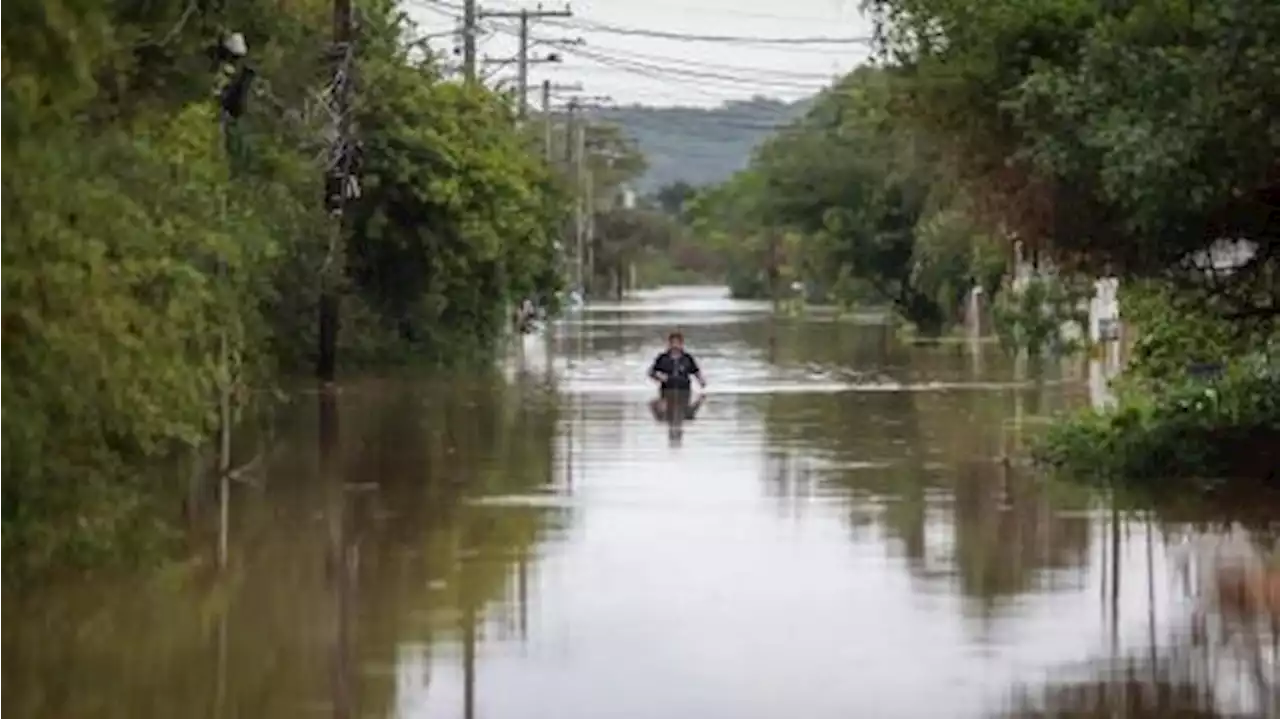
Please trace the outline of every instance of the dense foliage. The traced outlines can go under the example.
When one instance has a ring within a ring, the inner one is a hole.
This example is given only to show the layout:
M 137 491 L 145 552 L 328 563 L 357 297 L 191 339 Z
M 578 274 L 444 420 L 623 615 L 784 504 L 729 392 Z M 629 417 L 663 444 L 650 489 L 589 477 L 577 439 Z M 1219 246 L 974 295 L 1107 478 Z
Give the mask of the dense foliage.
M 1032 352 L 1070 350 L 1059 328 L 1064 320 L 1077 324 L 1093 277 L 1119 276 L 1128 335 L 1139 337 L 1117 411 L 1058 428 L 1042 454 L 1049 462 L 1114 477 L 1274 473 L 1277 461 L 1258 449 L 1280 440 L 1280 416 L 1274 398 L 1276 320 L 1280 317 L 1280 44 L 1280 4 L 1263 0 L 1187 3 L 1164 0 L 992 0 L 866 0 L 878 30 L 876 67 L 857 70 L 818 97 L 803 118 L 762 145 L 748 168 L 720 186 L 701 192 L 685 213 L 698 238 L 721 255 L 730 285 L 739 296 L 784 296 L 799 282 L 810 299 L 842 301 L 881 299 L 923 332 L 938 332 L 957 319 L 967 290 L 980 285 L 995 303 L 996 324 L 1010 344 Z M 1012 282 L 1016 245 L 1037 270 L 1028 282 Z
M 804 117 L 761 146 L 749 168 L 721 186 L 701 193 L 690 213 L 697 230 L 709 245 L 720 248 L 726 257 L 730 285 L 739 296 L 784 296 L 798 283 L 809 300 L 845 302 L 885 301 L 923 333 L 936 334 L 956 320 L 965 296 L 975 284 L 983 286 L 991 297 L 998 293 L 1005 254 L 992 235 L 973 222 L 967 210 L 971 203 L 941 168 L 934 140 L 895 119 L 893 99 L 901 80 L 897 71 L 860 69 L 820 95 Z
M 506 303 L 519 294 L 556 290 L 553 234 L 559 231 L 564 205 L 546 168 L 529 157 L 503 104 L 483 91 L 444 84 L 429 65 L 411 65 L 399 42 L 403 29 L 388 5 L 363 7 L 356 72 L 359 129 L 365 147 L 363 193 L 339 247 L 321 200 L 326 117 L 318 99 L 329 77 L 330 8 L 319 1 L 267 6 L 142 3 L 60 5 L 56 14 L 36 0 L 4 5 L 3 321 L 4 331 L 4 555 L 8 569 L 84 564 L 142 553 L 179 514 L 176 497 L 190 472 L 167 461 L 192 455 L 214 427 L 217 387 L 233 386 L 238 406 L 274 372 L 308 369 L 316 346 L 317 278 L 326 267 L 343 269 L 343 361 L 351 363 L 413 355 L 428 361 L 484 351 L 496 336 Z M 221 133 L 215 91 L 222 81 L 208 51 L 232 30 L 244 33 L 257 81 L 245 115 Z M 218 358 L 224 336 L 232 359 L 228 368 Z
M 1087 481 L 1135 481 L 1148 488 L 1167 487 L 1178 480 L 1193 480 L 1206 487 L 1224 478 L 1274 478 L 1280 462 L 1280 333 L 1222 322 L 1214 309 L 1205 304 L 1204 298 L 1176 291 L 1161 283 L 1143 283 L 1128 288 L 1122 305 L 1126 322 L 1139 330 L 1125 373 L 1115 386 L 1120 399 L 1115 409 L 1102 413 L 1086 412 L 1052 427 L 1037 451 L 1039 460 L 1067 475 Z
M 1280 47 L 1273 41 L 1280 29 L 1280 6 L 1270 0 L 1083 2 L 1071 0 L 997 1 L 977 5 L 953 0 L 870 0 L 867 4 L 881 23 L 884 57 L 910 77 L 899 100 L 904 115 L 935 137 L 946 138 L 943 155 L 985 205 L 983 216 L 1080 267 L 1132 277 L 1155 277 L 1201 288 L 1222 298 L 1221 314 L 1229 320 L 1243 313 L 1277 316 L 1277 205 L 1280 201 L 1277 149 L 1280 145 Z M 1226 281 L 1202 273 L 1204 252 L 1221 240 L 1246 240 L 1257 244 L 1252 259 Z
M 988 226 L 1006 228 L 1037 250 L 1051 254 L 1068 270 L 1118 274 L 1122 281 L 1122 317 L 1137 343 L 1121 384 L 1119 408 L 1057 426 L 1041 449 L 1042 460 L 1080 476 L 1167 481 L 1175 477 L 1274 476 L 1279 462 L 1271 448 L 1280 437 L 1280 406 L 1276 405 L 1275 325 L 1280 309 L 1277 207 L 1280 196 L 1280 50 L 1273 40 L 1280 29 L 1280 5 L 1264 0 L 1227 0 L 1210 4 L 1141 0 L 1121 3 L 1064 1 L 961 3 L 950 0 L 873 0 L 867 4 L 880 22 L 882 58 L 910 77 L 897 100 L 903 117 L 932 137 L 945 138 L 941 154 L 971 196 L 985 199 L 977 216 Z

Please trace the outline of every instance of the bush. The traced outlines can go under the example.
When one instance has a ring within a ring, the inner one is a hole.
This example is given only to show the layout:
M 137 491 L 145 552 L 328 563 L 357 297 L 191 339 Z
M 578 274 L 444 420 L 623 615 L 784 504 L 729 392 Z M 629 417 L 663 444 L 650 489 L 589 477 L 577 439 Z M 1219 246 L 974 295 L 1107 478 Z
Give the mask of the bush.
M 1089 412 L 1052 426 L 1033 452 L 1038 461 L 1074 479 L 1107 484 L 1122 482 L 1149 485 L 1191 481 L 1209 482 L 1224 479 L 1257 479 L 1275 481 L 1280 464 L 1280 376 L 1273 367 L 1241 364 L 1222 376 L 1211 380 L 1186 379 L 1156 395 L 1134 392 L 1125 393 L 1117 410 L 1105 413 Z

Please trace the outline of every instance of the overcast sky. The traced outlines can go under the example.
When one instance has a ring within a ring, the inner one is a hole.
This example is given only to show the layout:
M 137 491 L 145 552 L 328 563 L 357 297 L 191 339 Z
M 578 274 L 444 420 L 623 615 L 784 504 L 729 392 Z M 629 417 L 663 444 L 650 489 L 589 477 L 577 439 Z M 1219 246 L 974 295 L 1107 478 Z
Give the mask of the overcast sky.
M 530 67 L 531 101 L 536 107 L 543 79 L 562 84 L 580 83 L 587 95 L 609 95 L 616 104 L 716 106 L 726 100 L 745 99 L 757 95 L 794 99 L 809 95 L 864 60 L 869 50 L 865 42 L 818 44 L 772 45 L 733 41 L 706 42 L 615 33 L 589 27 L 598 24 L 632 31 L 759 38 L 853 38 L 869 36 L 872 27 L 858 10 L 858 0 L 582 0 L 571 4 L 574 18 L 537 20 L 530 23 L 533 41 L 585 40 L 579 49 L 537 45 L 530 53 L 534 58 L 558 51 L 564 59 L 561 64 L 537 64 Z M 401 0 L 422 35 L 447 34 L 459 26 L 461 0 Z M 478 44 L 480 57 L 513 58 L 517 48 L 515 19 L 488 19 L 481 21 L 482 34 Z M 518 0 L 481 0 L 480 10 L 506 11 L 537 8 L 537 3 Z M 490 76 L 489 84 L 515 77 L 515 67 L 481 66 L 482 73 Z M 451 53 L 458 37 L 445 35 L 428 41 L 437 51 Z M 543 9 L 562 9 L 564 5 L 544 1 Z

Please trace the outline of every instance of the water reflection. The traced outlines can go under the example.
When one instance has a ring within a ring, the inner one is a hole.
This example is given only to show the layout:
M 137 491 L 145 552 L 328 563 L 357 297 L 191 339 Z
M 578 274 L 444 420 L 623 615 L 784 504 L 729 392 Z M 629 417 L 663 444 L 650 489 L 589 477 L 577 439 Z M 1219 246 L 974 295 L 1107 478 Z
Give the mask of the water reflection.
M 230 568 L 223 579 L 200 564 L 147 581 L 97 580 L 4 598 L 5 707 L 21 716 L 184 716 L 601 717 L 710 716 L 771 718 L 796 713 L 819 717 L 1276 715 L 1276 628 L 1256 590 L 1276 537 L 1276 501 L 1252 499 L 1249 518 L 1203 502 L 1138 514 L 1100 497 L 1043 482 L 1016 455 L 1048 415 L 1090 402 L 1082 366 L 1036 366 L 1006 357 L 988 342 L 906 346 L 886 327 L 864 321 L 769 319 L 764 306 L 727 302 L 717 291 L 667 290 L 587 311 L 511 348 L 500 379 L 382 380 L 351 383 L 333 395 L 302 394 L 278 422 L 276 445 L 260 483 L 237 485 L 231 509 Z M 656 404 L 644 369 L 675 323 L 715 384 L 707 402 Z
M 560 411 L 553 395 L 532 396 L 484 381 L 436 386 L 374 381 L 344 387 L 338 395 L 303 395 L 284 416 L 281 443 L 260 485 L 240 488 L 232 507 L 231 568 L 221 582 L 199 565 L 169 572 L 144 584 L 102 578 L 64 591 L 5 592 L 4 708 L 21 716 L 295 716 L 318 712 L 341 716 L 387 715 L 395 698 L 395 670 L 401 646 L 413 644 L 436 656 L 456 643 L 474 648 L 478 623 L 515 624 L 527 605 L 529 567 L 546 548 L 542 540 L 569 522 L 567 508 L 469 505 L 463 499 L 482 493 L 520 493 L 552 486 L 556 469 L 552 446 Z

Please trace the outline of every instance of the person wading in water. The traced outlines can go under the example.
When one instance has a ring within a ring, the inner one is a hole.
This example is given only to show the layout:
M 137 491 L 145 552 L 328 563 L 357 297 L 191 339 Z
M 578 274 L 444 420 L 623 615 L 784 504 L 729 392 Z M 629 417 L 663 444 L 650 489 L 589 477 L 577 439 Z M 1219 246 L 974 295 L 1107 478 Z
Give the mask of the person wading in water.
M 692 404 L 690 394 L 692 381 L 696 380 L 701 388 L 706 388 L 706 381 L 695 358 L 684 350 L 683 336 L 679 331 L 668 334 L 668 348 L 654 359 L 647 375 L 659 385 L 661 395 L 650 404 L 655 418 L 676 421 L 692 418 L 701 404 L 701 398 Z M 666 410 L 678 408 L 679 412 L 673 412 L 669 418 Z
M 668 334 L 668 348 L 654 359 L 648 374 L 650 378 L 659 383 L 662 392 L 688 392 L 691 387 L 691 381 L 695 378 L 701 388 L 705 388 L 706 382 L 694 357 L 684 351 L 683 335 L 679 331 Z

